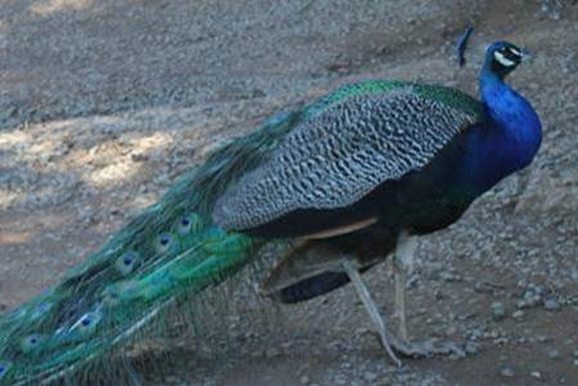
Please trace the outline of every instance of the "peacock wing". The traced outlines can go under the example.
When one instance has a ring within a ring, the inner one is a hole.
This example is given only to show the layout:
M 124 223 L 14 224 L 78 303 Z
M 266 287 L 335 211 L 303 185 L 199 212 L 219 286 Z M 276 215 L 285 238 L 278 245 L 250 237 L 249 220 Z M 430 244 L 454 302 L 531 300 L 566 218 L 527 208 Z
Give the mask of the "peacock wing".
M 304 120 L 291 130 L 265 161 L 249 173 L 217 200 L 212 217 L 224 229 L 247 231 L 281 220 L 290 213 L 303 210 L 330 211 L 351 206 L 384 182 L 397 179 L 428 164 L 453 137 L 481 120 L 476 100 L 453 89 L 433 86 L 408 85 L 383 92 L 354 95 L 334 103 Z M 335 223 L 327 224 L 327 229 L 335 227 Z

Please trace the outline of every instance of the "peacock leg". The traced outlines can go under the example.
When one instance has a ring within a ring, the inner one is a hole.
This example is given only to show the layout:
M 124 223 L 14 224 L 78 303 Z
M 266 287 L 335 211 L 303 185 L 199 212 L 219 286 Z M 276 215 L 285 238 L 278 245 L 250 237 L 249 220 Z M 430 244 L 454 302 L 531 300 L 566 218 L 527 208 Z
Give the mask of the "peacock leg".
M 399 236 L 393 262 L 395 286 L 395 309 L 394 316 L 399 320 L 399 339 L 406 342 L 408 341 L 407 322 L 406 299 L 406 288 L 408 275 L 413 272 L 414 264 L 414 256 L 417 243 L 416 237 L 410 237 L 405 230 Z
M 392 337 L 391 342 L 395 351 L 407 357 L 429 357 L 433 355 L 449 355 L 459 351 L 455 344 L 450 343 L 439 346 L 434 346 L 432 342 L 428 341 L 417 343 L 410 342 L 408 338 L 407 325 L 406 290 L 408 276 L 413 272 L 415 252 L 417 244 L 417 237 L 411 236 L 404 230 L 399 236 L 394 258 L 393 262 L 395 286 L 395 307 L 394 316 L 398 319 L 399 325 L 399 332 L 397 337 Z
M 401 366 L 401 362 L 395 354 L 392 348 L 392 338 L 387 330 L 385 320 L 380 314 L 377 307 L 364 283 L 358 270 L 354 266 L 351 261 L 346 259 L 342 262 L 346 272 L 354 286 L 358 295 L 359 296 L 371 319 L 377 329 L 381 339 L 381 341 L 388 355 L 397 366 Z
M 406 290 L 408 277 L 413 272 L 415 260 L 415 252 L 417 244 L 417 237 L 408 235 L 407 231 L 402 231 L 398 237 L 398 240 L 393 261 L 395 288 L 395 308 L 394 315 L 398 320 L 398 326 L 399 330 L 398 335 L 392 342 L 395 350 L 399 353 L 411 357 L 428 357 L 435 354 L 446 353 L 435 348 L 431 342 L 415 343 L 410 343 L 408 337 L 407 324 Z

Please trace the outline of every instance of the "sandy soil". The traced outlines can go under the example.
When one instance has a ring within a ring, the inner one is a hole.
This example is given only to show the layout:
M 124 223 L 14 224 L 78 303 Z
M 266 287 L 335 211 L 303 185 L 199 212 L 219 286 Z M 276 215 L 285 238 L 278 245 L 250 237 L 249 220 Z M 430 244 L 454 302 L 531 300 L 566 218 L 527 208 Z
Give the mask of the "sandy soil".
M 135 213 L 156 200 L 184 170 L 203 160 L 207 152 L 227 138 L 247 132 L 261 120 L 286 105 L 310 99 L 345 82 L 370 77 L 399 78 L 450 85 L 475 93 L 477 72 L 485 44 L 503 38 L 528 47 L 535 55 L 510 81 L 533 102 L 543 120 L 545 135 L 543 146 L 525 181 L 515 175 L 481 198 L 461 221 L 444 231 L 421 240 L 418 268 L 411 285 L 411 334 L 419 340 L 430 336 L 457 342 L 464 355 L 423 360 L 406 360 L 400 371 L 388 364 L 351 287 L 308 303 L 278 309 L 277 316 L 263 317 L 259 306 L 230 314 L 226 342 L 210 356 L 199 352 L 193 342 L 163 341 L 164 350 L 174 354 L 170 361 L 159 355 L 159 365 L 141 369 L 149 384 L 291 385 L 440 384 L 578 384 L 578 57 L 578 6 L 571 1 L 402 1 L 294 1 L 4 0 L 0 9 L 0 311 L 11 308 L 53 284 L 68 269 L 84 259 Z M 384 312 L 392 308 L 390 266 L 386 264 L 365 275 Z M 468 22 L 477 27 L 466 68 L 458 70 L 452 55 L 455 37 Z

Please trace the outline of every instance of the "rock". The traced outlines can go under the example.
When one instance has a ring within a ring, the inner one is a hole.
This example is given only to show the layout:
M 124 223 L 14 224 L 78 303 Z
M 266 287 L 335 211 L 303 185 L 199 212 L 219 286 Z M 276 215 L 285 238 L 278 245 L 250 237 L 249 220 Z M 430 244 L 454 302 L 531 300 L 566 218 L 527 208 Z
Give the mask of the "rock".
M 515 373 L 514 373 L 513 369 L 509 368 L 510 367 L 506 367 L 500 370 L 500 374 L 501 376 L 506 378 L 510 378 L 514 377 Z
M 541 287 L 536 288 L 532 288 L 527 290 L 524 294 L 522 299 L 517 304 L 518 309 L 528 308 L 532 308 L 538 306 L 542 301 L 541 291 Z
M 276 348 L 270 348 L 266 350 L 265 355 L 268 358 L 272 358 L 279 357 L 281 354 L 280 350 Z
M 555 298 L 549 298 L 551 299 L 547 299 L 544 303 L 544 307 L 546 310 L 553 311 L 558 310 L 560 307 L 558 300 Z
M 533 371 L 529 374 L 534 378 L 538 379 L 542 379 L 542 376 L 540 372 L 538 371 Z
M 522 310 L 517 310 L 512 314 L 512 318 L 516 319 L 514 320 L 519 320 L 523 318 L 525 316 L 525 312 Z
M 466 353 L 472 355 L 478 353 L 481 347 L 482 346 L 478 343 L 473 341 L 467 341 L 464 346 L 464 349 Z
M 505 305 L 501 302 L 493 302 L 491 306 L 494 320 L 498 321 L 503 320 L 506 318 L 506 309 Z
M 374 372 L 370 371 L 366 371 L 364 374 L 364 379 L 369 382 L 371 383 L 375 381 L 378 377 L 378 374 Z
M 540 343 L 544 343 L 550 340 L 550 338 L 548 336 L 544 335 L 538 335 L 535 337 L 535 341 Z
M 167 376 L 166 376 L 164 381 L 165 381 L 166 384 L 179 384 L 180 382 L 180 378 L 174 375 L 169 375 Z
M 334 378 L 334 383 L 337 385 L 346 385 L 347 383 L 346 379 L 341 375 L 339 375 Z
M 449 337 L 454 335 L 457 331 L 457 327 L 452 325 L 446 330 L 445 335 Z

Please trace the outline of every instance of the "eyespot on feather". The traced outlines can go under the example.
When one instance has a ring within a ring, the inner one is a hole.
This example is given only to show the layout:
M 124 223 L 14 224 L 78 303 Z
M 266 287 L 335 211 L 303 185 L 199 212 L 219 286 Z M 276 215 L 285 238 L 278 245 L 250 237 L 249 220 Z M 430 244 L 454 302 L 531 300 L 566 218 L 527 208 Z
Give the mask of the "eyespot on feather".
M 38 334 L 33 334 L 27 336 L 23 338 L 20 344 L 20 347 L 23 353 L 27 354 L 35 352 L 37 353 L 39 349 L 45 341 L 46 337 L 42 335 Z
M 109 285 L 103 292 L 103 305 L 109 308 L 115 307 L 124 302 L 129 301 L 134 298 L 138 296 L 139 292 L 139 286 L 137 281 L 130 280 L 127 280 Z
M 131 273 L 137 264 L 139 255 L 133 251 L 128 251 L 116 259 L 115 265 L 118 271 L 124 275 Z
M 84 336 L 92 334 L 102 320 L 103 316 L 102 312 L 98 311 L 93 311 L 95 312 L 90 312 L 85 314 L 71 327 L 71 331 L 76 331 L 82 336 Z
M 175 241 L 173 237 L 170 233 L 162 233 L 157 237 L 156 248 L 157 252 L 162 254 L 168 252 L 173 246 Z
M 192 221 L 191 217 L 187 215 L 180 219 L 179 223 L 177 228 L 180 235 L 186 235 L 190 233 L 192 226 L 193 221 Z
M 121 299 L 118 286 L 116 285 L 111 285 L 106 288 L 103 292 L 103 304 L 108 307 L 115 307 L 121 303 Z
M 53 308 L 53 304 L 49 302 L 41 302 L 34 311 L 31 316 L 31 319 L 34 320 L 38 319 L 42 317 Z
M 11 369 L 13 368 L 12 363 L 7 361 L 0 361 L 0 380 L 9 374 Z
M 202 217 L 195 213 L 191 213 L 181 218 L 178 222 L 176 228 L 180 236 L 185 236 L 192 233 L 196 233 L 202 230 L 204 223 Z

